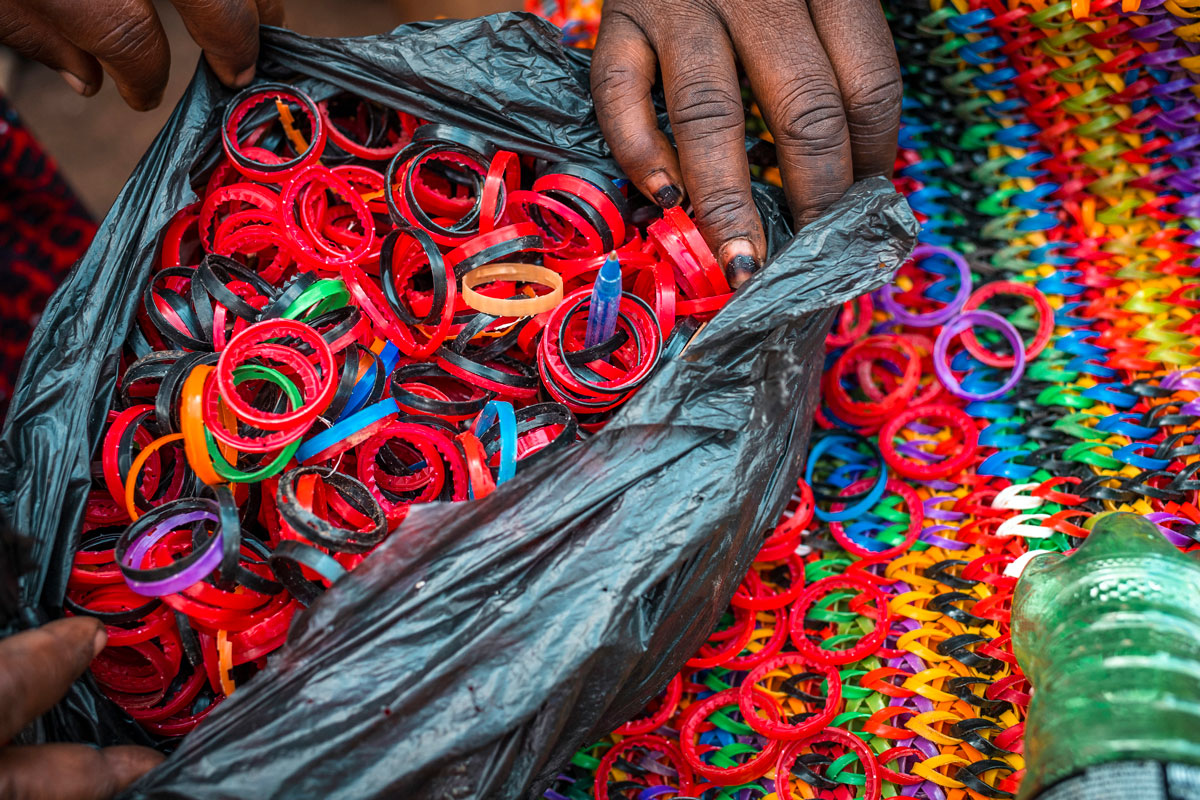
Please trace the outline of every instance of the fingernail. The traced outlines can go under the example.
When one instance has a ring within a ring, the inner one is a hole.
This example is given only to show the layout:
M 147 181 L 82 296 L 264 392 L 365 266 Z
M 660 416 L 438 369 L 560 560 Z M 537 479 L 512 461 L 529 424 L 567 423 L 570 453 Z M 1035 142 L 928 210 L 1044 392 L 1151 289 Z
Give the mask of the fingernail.
M 250 84 L 254 78 L 256 70 L 254 66 L 251 66 L 237 75 L 234 80 L 233 84 L 234 88 L 244 88 Z
M 78 94 L 85 97 L 89 97 L 95 93 L 95 88 L 87 83 L 77 76 L 70 72 L 65 70 L 59 70 L 59 73 L 67 84 Z
M 749 241 L 744 239 L 735 239 L 721 248 L 721 258 L 725 263 L 725 273 L 731 287 L 736 289 L 757 272 L 761 266 L 754 254 L 753 247 Z
M 107 634 L 106 629 L 102 626 L 95 635 L 93 642 L 93 658 L 99 655 L 106 645 L 107 639 Z
M 654 192 L 654 201 L 662 208 L 671 208 L 677 206 L 682 198 L 682 194 L 679 188 L 672 184 L 667 184 Z
M 747 255 L 738 255 L 729 261 L 726 267 L 726 276 L 732 289 L 737 289 L 754 275 L 761 268 L 752 257 Z
M 163 95 L 160 93 L 147 99 L 137 98 L 127 98 L 127 102 L 134 110 L 143 112 L 152 110 L 158 107 L 161 103 Z
M 645 178 L 645 184 L 656 204 L 661 208 L 670 208 L 679 204 L 682 198 L 682 192 L 680 187 L 671 182 L 670 176 L 665 170 L 657 169 Z

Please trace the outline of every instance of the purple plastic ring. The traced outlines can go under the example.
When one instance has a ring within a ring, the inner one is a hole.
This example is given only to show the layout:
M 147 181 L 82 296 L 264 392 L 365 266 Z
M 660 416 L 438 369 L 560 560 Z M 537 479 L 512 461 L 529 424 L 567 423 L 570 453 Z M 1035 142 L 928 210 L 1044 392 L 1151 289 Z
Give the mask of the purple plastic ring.
M 928 480 L 917 480 L 913 481 L 916 485 L 923 486 L 933 491 L 946 492 L 951 492 L 961 488 L 961 485 L 944 479 L 930 479 Z
M 1173 371 L 1160 380 L 1160 386 L 1166 389 L 1192 391 L 1200 391 L 1200 370 L 1192 367 L 1185 370 Z
M 944 327 L 938 335 L 934 345 L 933 362 L 936 374 L 948 391 L 964 399 L 985 401 L 999 398 L 1017 385 L 1024 371 L 1025 361 L 1025 345 L 1019 333 L 1009 321 L 993 312 L 978 310 L 973 310 L 962 314 Z M 1007 339 L 1013 350 L 1014 362 L 1010 376 L 998 389 L 984 393 L 970 392 L 964 389 L 951 370 L 947 356 L 950 341 L 956 336 L 978 325 L 992 328 L 998 331 Z
M 1192 520 L 1180 517 L 1164 512 L 1155 512 L 1145 515 L 1146 519 L 1156 524 L 1162 534 L 1175 546 L 1184 546 L 1194 543 L 1193 539 L 1183 534 L 1177 532 L 1167 527 L 1166 523 L 1179 522 L 1189 525 L 1194 524 Z
M 885 286 L 876 293 L 881 306 L 891 314 L 896 322 L 915 327 L 934 327 L 945 323 L 953 317 L 966 302 L 970 295 L 973 287 L 969 266 L 965 258 L 953 250 L 932 245 L 920 245 L 912 252 L 912 259 L 917 260 L 924 258 L 941 256 L 951 261 L 959 272 L 959 286 L 953 299 L 945 306 L 934 311 L 918 314 L 914 314 L 905 309 L 894 297 L 895 287 L 891 283 Z
M 943 537 L 938 534 L 942 531 L 953 531 L 958 530 L 952 526 L 946 525 L 936 525 L 923 528 L 919 535 L 919 540 L 929 545 L 945 549 L 954 550 L 964 550 L 969 546 L 967 543 Z
M 923 503 L 924 513 L 927 519 L 931 519 L 950 522 L 957 521 L 964 519 L 966 515 L 964 513 L 951 510 L 946 510 L 938 507 L 947 502 L 955 502 L 960 498 L 950 495 L 937 495 L 926 499 Z
M 153 546 L 169 533 L 196 522 L 219 522 L 219 516 L 213 502 L 205 500 L 181 499 L 162 505 L 145 515 L 127 529 L 118 542 L 115 554 L 118 565 L 130 589 L 143 596 L 157 597 L 180 592 L 201 581 L 219 566 L 223 557 L 223 535 L 219 528 L 210 536 L 195 547 L 194 551 L 168 567 L 145 569 L 140 568 L 141 562 Z
M 935 445 L 939 443 L 936 440 L 914 439 L 905 442 L 897 446 L 897 452 L 913 460 L 919 460 L 929 463 L 944 460 L 945 457 L 920 449 L 922 445 Z

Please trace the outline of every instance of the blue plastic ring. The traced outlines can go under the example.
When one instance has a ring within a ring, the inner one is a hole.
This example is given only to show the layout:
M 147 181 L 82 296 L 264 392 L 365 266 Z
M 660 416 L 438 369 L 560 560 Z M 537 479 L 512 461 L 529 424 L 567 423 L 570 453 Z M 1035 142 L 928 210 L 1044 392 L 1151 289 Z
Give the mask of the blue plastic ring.
M 814 505 L 814 516 L 823 521 L 843 521 L 860 516 L 875 506 L 884 494 L 888 477 L 886 465 L 881 459 L 879 466 L 880 471 L 876 482 L 866 497 L 860 501 L 840 511 L 825 511 Z M 843 442 L 853 444 L 855 440 L 848 436 L 832 435 L 823 438 L 816 443 L 809 452 L 805 471 L 805 481 L 811 486 L 816 462 L 836 444 Z
M 385 417 L 400 412 L 399 406 L 392 397 L 372 405 L 348 417 L 304 442 L 296 451 L 295 457 L 298 462 L 303 463 L 342 440 Z
M 492 400 L 486 404 L 475 421 L 474 434 L 478 439 L 498 421 L 500 428 L 500 460 L 496 484 L 501 485 L 515 476 L 517 449 L 517 425 L 513 406 L 506 401 Z

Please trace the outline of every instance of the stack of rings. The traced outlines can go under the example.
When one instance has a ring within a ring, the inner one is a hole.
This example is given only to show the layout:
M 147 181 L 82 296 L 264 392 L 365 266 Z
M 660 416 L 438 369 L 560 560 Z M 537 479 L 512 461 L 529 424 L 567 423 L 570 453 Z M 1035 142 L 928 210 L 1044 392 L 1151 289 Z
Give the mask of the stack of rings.
M 267 82 L 245 89 L 226 106 L 219 135 L 225 158 L 205 176 L 197 203 L 181 208 L 165 228 L 158 269 L 144 288 L 137 320 L 126 345 L 116 405 L 107 417 L 67 598 L 67 613 L 96 615 L 108 625 L 110 643 L 93 670 L 104 692 L 153 733 L 181 736 L 259 669 L 281 643 L 293 616 L 370 555 L 419 503 L 479 501 L 598 430 L 732 295 L 691 218 L 676 208 L 659 220 L 611 176 L 568 161 L 548 163 L 501 149 L 482 137 L 445 124 L 431 124 L 344 92 L 317 103 L 294 86 Z M 589 348 L 583 344 L 593 282 L 609 252 L 621 263 L 624 289 L 615 335 Z

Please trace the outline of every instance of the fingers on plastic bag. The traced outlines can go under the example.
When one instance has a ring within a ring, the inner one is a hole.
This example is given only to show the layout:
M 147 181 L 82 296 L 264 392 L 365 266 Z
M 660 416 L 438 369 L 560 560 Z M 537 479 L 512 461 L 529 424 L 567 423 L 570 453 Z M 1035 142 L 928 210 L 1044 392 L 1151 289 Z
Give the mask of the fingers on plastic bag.
M 71 0 L 29 0 L 30 8 L 44 19 L 53 21 L 61 34 L 79 48 L 92 54 L 112 77 L 125 101 L 134 109 L 147 110 L 156 107 L 161 101 L 167 82 L 170 58 L 169 46 L 160 20 L 150 0 L 91 0 L 87 3 L 78 3 Z
M 19 5 L 14 3 L 5 8 L 0 20 L 0 42 L 26 58 L 38 61 L 61 73 L 75 92 L 85 96 L 90 96 L 100 89 L 103 78 L 103 72 L 98 61 L 91 55 L 73 43 L 49 22 Z
M 687 192 L 691 200 L 697 225 L 724 268 L 738 255 L 752 260 L 755 267 L 762 264 L 766 254 L 761 223 L 751 196 L 749 167 L 745 152 L 745 120 L 734 52 L 722 22 L 716 16 L 695 12 L 679 15 L 673 26 L 684 29 L 654 40 L 661 62 L 667 106 Z
M 619 13 L 609 13 L 603 18 L 591 71 L 591 85 L 599 123 L 618 163 L 642 193 L 664 208 L 678 205 L 683 199 L 681 172 L 673 148 L 665 135 L 659 128 L 651 93 L 656 78 L 657 58 L 646 36 L 634 21 Z
M 107 800 L 162 761 L 164 756 L 146 747 L 122 746 L 99 749 L 83 744 L 56 744 L 0 748 L 0 794 L 13 800 L 53 797 L 57 800 Z
M 758 21 L 737 15 L 728 22 L 756 98 L 776 144 L 781 177 L 797 226 L 809 223 L 840 198 L 854 181 L 850 141 L 843 101 L 834 70 L 804 8 L 799 4 L 788 26 L 762 26 Z
M 220 81 L 228 86 L 240 88 L 249 84 L 253 77 L 259 48 L 259 9 L 254 0 L 172 0 L 191 36 L 203 50 L 207 61 Z M 274 10 L 268 6 L 268 14 Z
M 844 103 L 852 153 L 854 180 L 881 175 L 890 176 L 894 167 L 900 121 L 902 86 L 899 64 L 889 28 L 880 4 L 874 0 L 851 3 L 852 9 L 840 0 L 813 0 L 809 5 L 814 25 L 834 70 Z
M 80 675 L 103 646 L 103 628 L 97 620 L 85 617 L 72 617 L 54 621 L 40 628 L 19 633 L 0 641 L 0 745 L 9 741 L 30 722 L 54 705 L 66 692 L 71 683 Z

